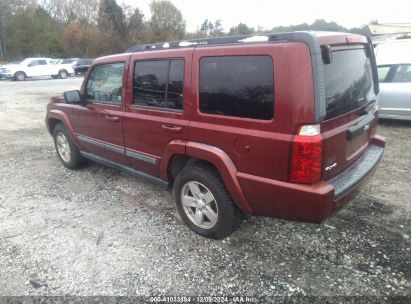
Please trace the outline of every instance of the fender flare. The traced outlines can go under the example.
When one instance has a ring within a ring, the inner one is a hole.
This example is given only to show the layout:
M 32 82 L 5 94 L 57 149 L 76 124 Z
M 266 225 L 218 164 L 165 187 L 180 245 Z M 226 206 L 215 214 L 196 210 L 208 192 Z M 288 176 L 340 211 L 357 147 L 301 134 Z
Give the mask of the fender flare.
M 213 164 L 217 169 L 237 207 L 244 212 L 250 214 L 254 214 L 254 212 L 247 200 L 242 190 L 237 178 L 237 173 L 238 171 L 230 157 L 222 150 L 214 146 L 181 140 L 176 140 L 170 142 L 167 146 L 160 164 L 160 172 L 162 180 L 169 180 L 168 173 L 168 169 L 169 163 L 173 156 L 178 154 L 190 157 L 194 157 L 198 159 L 207 161 Z
M 75 143 L 76 146 L 80 146 L 78 144 L 77 136 L 75 134 L 70 121 L 67 116 L 63 111 L 55 109 L 53 109 L 48 112 L 47 119 L 47 126 L 51 134 L 51 130 L 49 129 L 49 125 L 48 120 L 51 118 L 56 119 L 62 122 L 66 129 L 69 135 L 71 140 Z

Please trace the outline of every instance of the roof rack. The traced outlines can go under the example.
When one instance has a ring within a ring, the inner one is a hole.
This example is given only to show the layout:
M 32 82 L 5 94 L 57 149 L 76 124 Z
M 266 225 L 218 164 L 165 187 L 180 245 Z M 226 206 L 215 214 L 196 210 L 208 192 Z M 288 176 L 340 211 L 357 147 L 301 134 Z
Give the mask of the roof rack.
M 290 40 L 295 41 L 297 32 L 289 32 L 287 33 L 271 33 L 263 35 L 252 35 L 230 36 L 214 38 L 193 39 L 187 40 L 178 41 L 170 42 L 166 42 L 147 44 L 141 44 L 130 47 L 124 52 L 127 53 L 149 51 L 161 50 L 168 49 L 174 49 L 188 47 L 192 47 L 212 45 L 240 44 L 255 43 L 270 42 L 277 41 L 288 41 Z M 312 35 L 310 33 L 306 32 L 299 32 L 298 34 Z

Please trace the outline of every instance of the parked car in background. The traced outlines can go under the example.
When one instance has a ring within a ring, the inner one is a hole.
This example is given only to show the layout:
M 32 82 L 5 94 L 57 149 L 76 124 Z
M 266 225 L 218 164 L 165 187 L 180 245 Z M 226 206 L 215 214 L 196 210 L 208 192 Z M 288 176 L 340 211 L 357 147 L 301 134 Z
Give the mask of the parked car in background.
M 65 66 L 61 66 L 56 64 L 52 64 L 50 58 L 28 58 L 17 64 L 10 64 L 2 68 L 2 70 L 5 74 L 7 78 L 19 81 L 22 81 L 28 78 L 37 77 L 42 77 L 47 76 L 57 78 L 66 78 L 69 74 L 69 72 Z
M 381 109 L 379 118 L 405 120 L 411 120 L 411 61 L 410 63 L 396 64 L 387 64 L 378 66 L 378 73 L 381 93 L 380 96 L 380 103 Z
M 67 75 L 74 76 L 75 74 L 75 72 L 73 66 L 78 60 L 78 58 L 68 58 L 66 59 L 62 59 L 56 64 L 58 65 L 60 70 L 63 70 L 67 72 L 69 74 Z M 52 78 L 56 78 L 59 76 L 55 76 Z
M 81 75 L 85 74 L 88 70 L 93 60 L 94 59 L 79 59 L 74 65 L 73 63 L 73 67 L 75 74 L 76 75 Z
M 398 39 L 379 42 L 375 47 L 376 57 L 378 68 L 378 76 L 380 84 L 380 107 L 381 105 L 380 117 L 387 119 L 411 120 L 411 39 Z
M 375 170 L 383 155 L 385 140 L 376 134 L 378 117 L 377 96 L 379 92 L 377 69 L 371 41 L 364 36 L 342 33 L 320 32 L 296 32 L 261 36 L 228 37 L 134 46 L 125 53 L 99 58 L 94 61 L 80 90 L 64 92 L 64 96 L 55 96 L 48 105 L 46 121 L 49 132 L 53 137 L 57 154 L 64 166 L 71 169 L 79 168 L 88 159 L 122 170 L 173 190 L 178 210 L 184 222 L 195 232 L 206 237 L 220 239 L 226 237 L 240 225 L 243 213 L 319 223 L 339 210 L 354 197 L 360 187 Z

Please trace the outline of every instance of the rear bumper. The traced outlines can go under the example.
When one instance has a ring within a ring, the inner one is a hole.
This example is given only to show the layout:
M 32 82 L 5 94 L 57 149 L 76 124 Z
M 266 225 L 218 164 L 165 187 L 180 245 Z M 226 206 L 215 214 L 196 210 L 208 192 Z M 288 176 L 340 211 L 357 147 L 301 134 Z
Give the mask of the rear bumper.
M 375 170 L 382 157 L 385 144 L 384 138 L 376 136 L 372 141 L 365 153 L 351 166 L 333 179 L 328 181 L 321 181 L 311 185 L 306 185 L 290 183 L 255 176 L 242 173 L 237 173 L 237 178 L 246 197 L 255 214 L 260 215 L 299 221 L 318 223 L 323 221 L 341 208 L 355 197 L 363 184 L 365 183 Z

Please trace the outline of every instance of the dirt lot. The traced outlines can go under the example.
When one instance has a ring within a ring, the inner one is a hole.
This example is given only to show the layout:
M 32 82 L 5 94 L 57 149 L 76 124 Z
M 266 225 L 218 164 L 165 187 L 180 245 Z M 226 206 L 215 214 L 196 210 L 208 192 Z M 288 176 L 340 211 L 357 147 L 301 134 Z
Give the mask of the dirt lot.
M 187 295 L 191 296 L 204 295 L 284 296 L 293 295 L 324 296 L 364 296 L 379 302 L 390 301 L 389 296 L 406 296 L 399 301 L 407 301 L 406 297 L 410 297 L 410 279 L 411 123 L 382 122 L 378 132 L 387 137 L 387 146 L 383 161 L 373 178 L 359 196 L 337 215 L 321 225 L 303 224 L 267 218 L 248 217 L 237 232 L 224 241 L 213 241 L 195 235 L 183 225 L 176 212 L 171 194 L 155 186 L 123 173 L 95 164 L 78 171 L 69 171 L 60 164 L 55 154 L 52 139 L 47 132 L 44 124 L 45 108 L 49 98 L 66 90 L 80 88 L 81 78 L 62 80 L 44 80 L 20 82 L 0 81 L 0 296 L 23 295 Z

